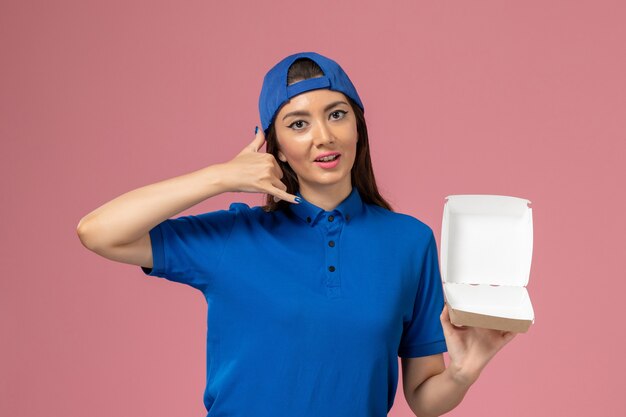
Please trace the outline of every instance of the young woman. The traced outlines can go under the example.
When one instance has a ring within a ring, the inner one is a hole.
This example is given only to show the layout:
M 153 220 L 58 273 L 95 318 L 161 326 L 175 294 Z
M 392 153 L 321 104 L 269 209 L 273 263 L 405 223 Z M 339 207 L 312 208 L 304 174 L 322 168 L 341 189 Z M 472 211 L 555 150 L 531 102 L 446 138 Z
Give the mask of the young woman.
M 404 394 L 413 412 L 419 416 L 438 416 L 456 407 L 489 361 L 515 334 L 452 325 L 444 304 L 435 238 L 431 228 L 411 215 L 396 213 L 378 192 L 371 163 L 363 104 L 348 76 L 336 62 L 312 51 L 289 55 L 274 66 L 265 77 L 259 101 L 262 128 L 257 131 L 254 140 L 231 160 L 128 192 L 86 215 L 77 226 L 80 239 L 88 249 L 115 261 L 141 266 L 145 274 L 180 282 L 202 291 L 208 303 L 207 332 L 207 381 L 203 400 L 209 416 L 373 416 L 386 416 L 394 401 L 398 379 L 397 358 L 401 356 Z M 263 207 L 234 202 L 227 210 L 170 218 L 205 199 L 226 192 L 264 192 L 268 197 Z M 446 350 L 451 361 L 447 368 L 442 357 Z M 267 141 L 266 152 L 259 151 Z

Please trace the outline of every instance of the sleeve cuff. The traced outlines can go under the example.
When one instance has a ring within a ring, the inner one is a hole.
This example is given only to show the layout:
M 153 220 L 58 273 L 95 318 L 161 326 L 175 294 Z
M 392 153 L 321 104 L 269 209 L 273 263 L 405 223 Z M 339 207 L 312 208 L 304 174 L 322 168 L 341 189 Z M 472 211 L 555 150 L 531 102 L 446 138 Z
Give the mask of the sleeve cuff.
M 419 357 L 431 355 L 440 353 L 447 352 L 447 347 L 445 340 L 446 339 L 438 341 L 417 345 L 413 345 L 404 347 L 400 347 L 398 351 L 398 356 L 407 358 L 414 357 Z
M 160 224 L 151 229 L 149 232 L 151 240 L 151 245 L 153 262 L 153 266 L 152 268 L 141 266 L 140 267 L 144 274 L 150 276 L 163 276 L 164 270 L 165 261 L 162 232 Z

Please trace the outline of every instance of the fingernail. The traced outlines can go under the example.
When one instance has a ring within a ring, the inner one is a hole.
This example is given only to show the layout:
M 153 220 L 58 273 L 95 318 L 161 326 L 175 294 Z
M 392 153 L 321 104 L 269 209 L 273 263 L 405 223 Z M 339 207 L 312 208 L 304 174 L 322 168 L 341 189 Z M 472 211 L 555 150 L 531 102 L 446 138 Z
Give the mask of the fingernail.
M 255 136 L 257 134 L 258 130 L 258 126 L 255 126 Z
M 295 201 L 299 203 L 301 202 L 301 198 L 299 197 L 295 197 Z

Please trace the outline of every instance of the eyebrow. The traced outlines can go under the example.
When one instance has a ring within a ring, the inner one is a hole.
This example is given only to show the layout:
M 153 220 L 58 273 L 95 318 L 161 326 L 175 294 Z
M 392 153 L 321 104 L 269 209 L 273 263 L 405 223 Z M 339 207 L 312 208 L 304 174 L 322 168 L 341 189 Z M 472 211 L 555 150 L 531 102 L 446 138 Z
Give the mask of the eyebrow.
M 310 113 L 306 111 L 296 111 L 288 113 L 283 117 L 284 121 L 287 117 L 292 116 L 305 116 L 310 115 Z M 344 104 L 348 105 L 349 104 L 344 101 L 337 101 L 330 104 L 324 108 L 324 112 L 329 110 L 334 107 L 340 104 Z

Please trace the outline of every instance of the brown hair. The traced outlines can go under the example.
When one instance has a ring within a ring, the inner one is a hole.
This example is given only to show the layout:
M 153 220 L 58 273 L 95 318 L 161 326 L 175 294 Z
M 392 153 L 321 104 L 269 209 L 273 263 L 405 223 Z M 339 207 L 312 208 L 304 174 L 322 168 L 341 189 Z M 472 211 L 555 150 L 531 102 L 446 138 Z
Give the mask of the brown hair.
M 379 194 L 371 162 L 367 129 L 363 111 L 353 100 L 346 96 L 356 118 L 357 130 L 358 137 L 355 161 L 351 171 L 351 178 L 352 186 L 357 188 L 364 202 L 377 205 L 393 212 L 392 206 Z M 281 180 L 287 187 L 286 193 L 295 194 L 299 189 L 298 177 L 287 162 L 280 161 L 278 157 L 278 143 L 275 130 L 275 122 L 272 122 L 266 133 L 266 151 L 274 156 L 284 174 Z M 300 58 L 293 63 L 288 72 L 287 83 L 289 85 L 302 80 L 318 77 L 324 75 L 320 67 L 313 61 L 307 58 Z M 263 207 L 264 211 L 284 210 L 292 203 L 282 200 L 275 202 L 272 195 L 266 193 L 266 203 Z

